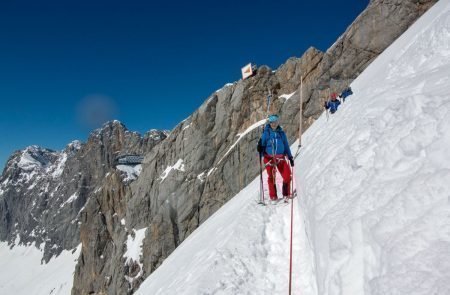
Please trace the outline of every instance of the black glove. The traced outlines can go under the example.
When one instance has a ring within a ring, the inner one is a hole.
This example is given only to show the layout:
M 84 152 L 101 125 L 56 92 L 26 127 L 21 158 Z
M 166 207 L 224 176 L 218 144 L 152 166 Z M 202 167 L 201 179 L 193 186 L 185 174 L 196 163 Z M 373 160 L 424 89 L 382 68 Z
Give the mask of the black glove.
M 262 153 L 264 151 L 264 147 L 259 145 L 258 144 L 257 149 L 258 153 Z
M 289 157 L 289 159 L 291 167 L 294 167 L 294 161 L 293 157 Z
M 261 140 L 258 141 L 257 149 L 258 153 L 261 153 L 259 154 L 263 153 L 263 152 L 265 149 L 264 145 L 263 147 L 262 144 Z

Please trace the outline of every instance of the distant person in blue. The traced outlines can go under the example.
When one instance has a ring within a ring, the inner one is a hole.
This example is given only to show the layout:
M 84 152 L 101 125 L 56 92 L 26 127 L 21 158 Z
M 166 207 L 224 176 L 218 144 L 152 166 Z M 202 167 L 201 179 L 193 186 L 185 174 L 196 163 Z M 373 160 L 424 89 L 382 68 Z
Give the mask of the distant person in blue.
M 282 191 L 283 197 L 291 197 L 290 193 L 291 170 L 286 160 L 286 156 L 293 168 L 294 162 L 287 138 L 285 133 L 279 124 L 279 116 L 275 114 L 268 116 L 268 122 L 265 126 L 263 133 L 259 141 L 257 149 L 263 159 L 268 175 L 268 184 L 270 200 L 274 203 L 282 199 L 278 199 L 277 194 L 275 181 L 276 175 L 277 168 L 283 179 Z
M 343 99 L 343 102 L 345 102 L 346 97 L 347 97 L 353 94 L 351 87 L 347 87 L 347 88 L 343 90 L 341 94 L 338 96 Z
M 325 102 L 324 105 L 325 109 L 327 110 L 329 109 L 331 114 L 335 113 L 336 112 L 338 108 L 341 103 L 337 98 L 337 94 L 336 93 L 332 93 L 331 95 L 331 99 Z

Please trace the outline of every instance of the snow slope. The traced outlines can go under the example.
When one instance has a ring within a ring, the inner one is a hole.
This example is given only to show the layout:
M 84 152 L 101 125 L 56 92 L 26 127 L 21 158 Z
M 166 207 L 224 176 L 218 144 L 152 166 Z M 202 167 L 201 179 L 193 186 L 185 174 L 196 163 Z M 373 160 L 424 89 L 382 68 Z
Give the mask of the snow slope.
M 304 185 L 301 189 L 315 253 L 317 285 L 320 294 L 450 294 L 450 159 L 448 151 L 450 145 L 450 1 L 440 1 L 420 19 L 376 60 L 351 86 L 356 95 L 350 97 L 337 114 L 331 117 L 328 123 L 323 117 L 309 130 L 304 139 L 305 147 L 298 170 L 298 181 Z
M 54 295 L 58 294 L 63 295 L 70 294 L 73 283 L 73 274 L 77 260 L 81 250 L 81 243 L 77 248 L 72 251 L 64 251 L 57 257 L 52 259 L 46 264 L 41 264 L 43 253 L 32 244 L 28 246 L 16 245 L 14 248 L 10 249 L 6 242 L 0 242 L 0 260 L 2 263 L 0 269 L 0 294 L 29 295 L 46 295 L 50 294 Z
M 211 217 L 202 224 L 200 228 L 190 235 L 141 286 L 136 294 L 278 294 L 287 292 L 288 285 L 285 279 L 289 269 L 289 246 L 287 240 L 289 233 L 289 219 L 290 205 L 282 203 L 274 206 L 263 206 L 257 204 L 259 188 L 259 180 L 255 180 Z M 306 284 L 312 278 L 307 266 L 303 267 L 306 261 L 295 265 L 294 274 L 305 279 L 295 281 L 296 288 L 304 290 L 309 288 Z M 298 254 L 302 246 L 298 242 L 306 239 L 298 239 L 294 244 L 294 253 Z M 304 275 L 302 268 L 307 270 Z
M 351 86 L 354 92 L 329 120 L 323 114 L 302 137 L 303 147 L 295 166 L 295 176 L 300 196 L 294 202 L 294 239 L 293 294 L 450 294 L 450 158 L 448 151 L 450 145 L 450 0 L 441 0 L 433 7 L 366 69 Z M 283 204 L 265 207 L 256 204 L 259 192 L 259 178 L 255 180 L 219 210 L 174 251 L 169 257 L 141 286 L 136 294 L 280 294 L 288 292 L 289 225 L 290 207 Z

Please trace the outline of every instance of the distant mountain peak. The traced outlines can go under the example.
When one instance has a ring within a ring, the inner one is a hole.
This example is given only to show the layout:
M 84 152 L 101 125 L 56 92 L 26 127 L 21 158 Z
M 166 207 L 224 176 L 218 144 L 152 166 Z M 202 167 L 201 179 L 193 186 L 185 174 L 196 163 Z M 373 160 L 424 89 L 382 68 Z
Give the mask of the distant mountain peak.
M 16 162 L 18 166 L 24 170 L 30 170 L 36 168 L 40 168 L 45 167 L 54 162 L 58 157 L 58 152 L 35 145 L 31 145 L 24 149 L 21 153 L 19 157 Z
M 78 140 L 74 140 L 66 146 L 65 151 L 70 152 L 75 152 L 79 150 L 80 150 L 83 145 L 83 143 L 82 142 Z

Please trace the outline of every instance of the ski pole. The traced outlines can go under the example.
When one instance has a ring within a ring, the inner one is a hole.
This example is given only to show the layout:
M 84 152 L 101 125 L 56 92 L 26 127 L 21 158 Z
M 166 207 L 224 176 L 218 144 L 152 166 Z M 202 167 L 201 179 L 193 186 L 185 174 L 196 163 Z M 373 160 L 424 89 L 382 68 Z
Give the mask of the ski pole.
M 324 102 L 324 106 L 326 114 L 327 122 L 329 118 L 329 116 L 328 109 L 326 108 L 327 104 L 327 100 L 325 98 Z
M 261 201 L 264 205 L 265 200 L 264 193 L 264 188 L 262 174 L 262 164 L 261 160 L 262 156 L 262 153 L 259 153 L 259 160 L 258 158 L 260 165 L 260 203 Z

